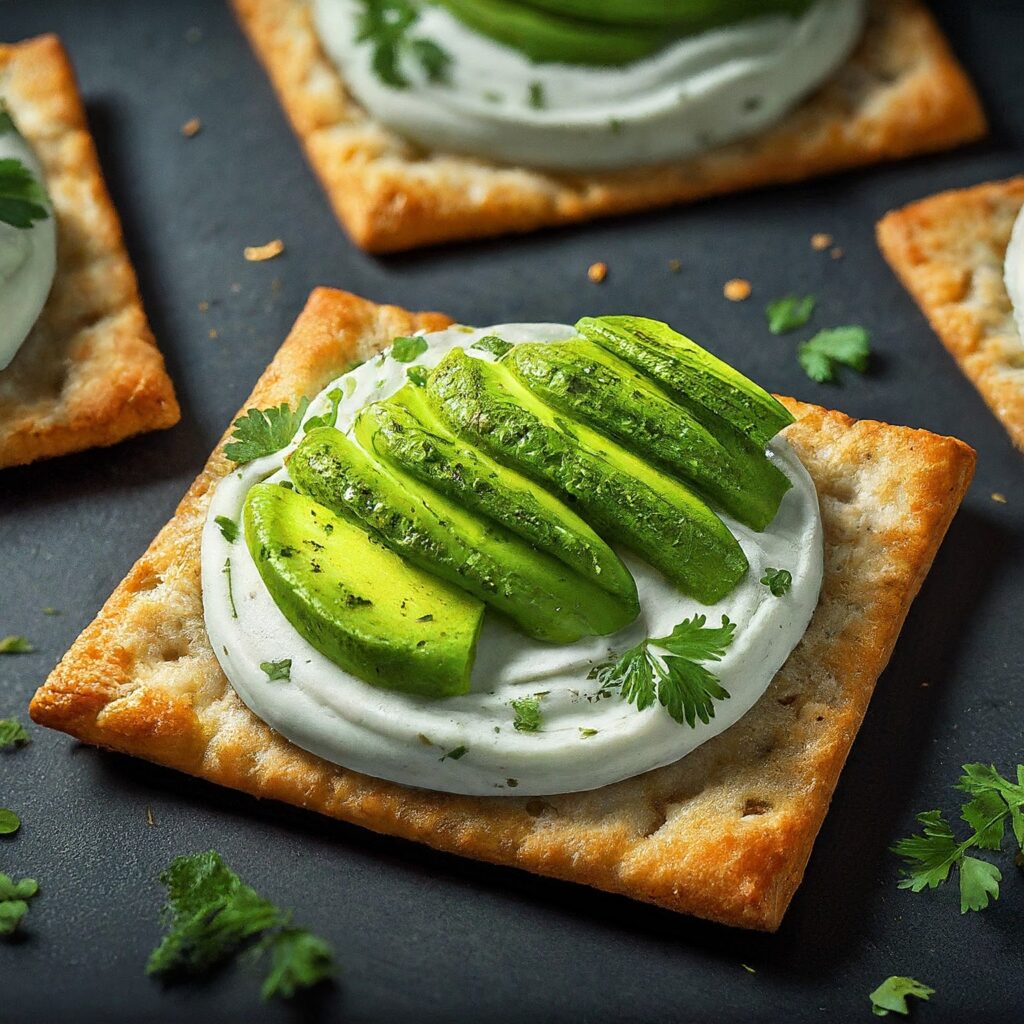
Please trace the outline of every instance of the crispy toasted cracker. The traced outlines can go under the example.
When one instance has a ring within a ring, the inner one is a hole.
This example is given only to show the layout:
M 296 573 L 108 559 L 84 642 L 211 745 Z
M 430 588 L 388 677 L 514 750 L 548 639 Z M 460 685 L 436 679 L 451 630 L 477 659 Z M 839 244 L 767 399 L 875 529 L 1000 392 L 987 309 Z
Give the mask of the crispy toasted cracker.
M 141 756 L 255 795 L 273 798 L 449 851 L 590 885 L 729 924 L 768 930 L 776 928 L 798 884 L 853 738 L 909 608 L 972 476 L 975 453 L 956 439 L 865 421 L 788 400 L 799 421 L 786 432 L 816 481 L 826 530 L 825 574 L 821 600 L 807 633 L 759 702 L 741 721 L 676 764 L 591 792 L 542 798 L 463 797 L 409 788 L 343 770 L 291 745 L 247 710 L 221 671 L 205 632 L 200 586 L 200 537 L 213 487 L 232 468 L 219 446 L 169 522 L 33 698 L 32 719 L 96 744 Z M 450 321 L 438 314 L 412 314 L 331 290 L 317 290 L 246 405 L 264 407 L 315 393 L 353 361 L 416 329 L 438 330 Z
M 1024 176 L 1012 179 L 939 194 L 887 214 L 877 225 L 878 242 L 886 258 L 918 304 L 947 349 L 1006 428 L 1016 446 L 1024 452 L 1024 344 L 1014 320 L 1012 304 L 1004 284 L 1003 263 L 1015 219 L 1024 203 Z
M 23 464 L 42 458 L 113 443 L 137 433 L 174 425 L 180 416 L 172 385 L 142 309 L 134 272 L 123 242 L 120 225 L 103 180 L 70 62 L 59 40 L 51 35 L 0 47 L 0 95 L 41 162 L 58 221 L 58 257 L 54 285 L 41 316 L 10 366 L 0 373 L 0 467 Z
M 830 82 L 770 130 L 693 159 L 654 168 L 576 175 L 539 173 L 443 153 L 424 152 L 377 124 L 347 93 L 341 76 L 319 45 L 308 0 L 233 0 L 235 10 L 262 62 L 343 226 L 358 245 L 372 252 L 389 252 L 437 242 L 515 232 L 692 200 L 748 188 L 793 181 L 875 162 L 945 148 L 981 137 L 987 126 L 976 94 L 921 0 L 872 0 L 870 25 L 858 50 Z

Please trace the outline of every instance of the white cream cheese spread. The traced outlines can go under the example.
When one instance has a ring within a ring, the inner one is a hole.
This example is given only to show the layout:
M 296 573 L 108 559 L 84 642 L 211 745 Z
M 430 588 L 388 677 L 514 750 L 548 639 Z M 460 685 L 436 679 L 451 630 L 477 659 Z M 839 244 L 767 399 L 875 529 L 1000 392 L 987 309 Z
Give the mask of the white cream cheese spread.
M 1024 209 L 1022 209 L 1015 222 L 1009 244 L 1006 251 L 1004 265 L 1004 279 L 1007 292 L 1010 297 L 1019 336 L 1024 343 Z
M 773 124 L 843 64 L 862 32 L 867 0 L 819 0 L 797 18 L 775 14 L 745 20 L 679 40 L 651 56 L 617 68 L 533 63 L 523 54 L 471 30 L 443 8 L 423 5 L 415 33 L 442 45 L 452 59 L 447 82 L 433 82 L 409 61 L 407 89 L 389 87 L 373 69 L 373 46 L 358 39 L 360 0 L 314 0 L 315 23 L 324 50 L 344 74 L 347 87 L 375 119 L 408 139 L 436 151 L 453 151 L 520 165 L 579 171 L 639 166 L 691 156 L 736 139 L 753 135 Z
M 723 516 L 750 561 L 749 573 L 718 605 L 706 607 L 680 594 L 660 573 L 627 552 L 619 552 L 638 583 L 640 618 L 618 634 L 559 647 L 532 640 L 488 611 L 479 641 L 470 694 L 440 700 L 375 688 L 341 669 L 306 642 L 275 605 L 241 536 L 229 543 L 215 520 L 223 515 L 238 523 L 248 489 L 260 480 L 286 480 L 285 459 L 302 435 L 286 449 L 240 467 L 222 480 L 212 499 L 202 540 L 202 580 L 206 626 L 213 649 L 233 687 L 253 712 L 294 743 L 334 763 L 373 776 L 440 791 L 485 795 L 524 795 L 579 791 L 612 783 L 675 761 L 737 721 L 754 705 L 804 633 L 818 599 L 822 576 L 822 532 L 815 488 L 804 467 L 784 439 L 774 440 L 770 455 L 792 483 L 771 526 L 759 534 Z M 715 717 L 692 728 L 678 723 L 658 704 L 641 711 L 587 676 L 592 667 L 648 636 L 666 635 L 681 620 L 700 614 L 716 627 L 724 614 L 736 624 L 735 639 L 713 671 L 731 697 L 715 704 Z M 549 324 L 510 324 L 478 329 L 456 327 L 426 336 L 428 348 L 413 364 L 398 362 L 385 352 L 332 382 L 308 407 L 307 418 L 329 411 L 328 390 L 341 389 L 337 428 L 348 431 L 360 407 L 391 395 L 406 383 L 409 365 L 431 368 L 455 345 L 477 358 L 494 359 L 488 352 L 471 347 L 476 340 L 492 334 L 511 342 L 560 340 L 575 336 L 572 327 Z M 516 732 L 511 700 L 538 695 L 543 726 L 535 733 Z M 789 569 L 794 580 L 788 593 L 777 598 L 760 581 L 768 567 Z M 290 658 L 290 680 L 271 680 L 260 664 Z

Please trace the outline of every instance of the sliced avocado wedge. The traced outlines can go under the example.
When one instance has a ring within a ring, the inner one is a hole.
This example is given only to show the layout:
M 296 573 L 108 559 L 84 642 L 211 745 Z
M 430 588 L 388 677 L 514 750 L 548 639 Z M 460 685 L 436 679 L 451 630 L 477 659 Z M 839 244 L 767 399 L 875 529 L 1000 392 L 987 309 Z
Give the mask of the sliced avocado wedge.
M 670 26 L 680 32 L 697 32 L 750 18 L 772 14 L 798 15 L 804 12 L 815 0 L 522 0 L 528 5 L 554 14 L 620 26 Z
M 485 607 L 479 600 L 404 561 L 363 530 L 303 495 L 278 485 L 261 483 L 251 487 L 241 512 L 246 543 L 266 587 L 280 610 L 301 636 L 336 664 L 372 685 L 436 698 L 466 693 Z
M 591 341 L 575 340 L 556 343 L 528 343 L 516 345 L 501 360 L 524 385 L 547 404 L 616 439 L 640 457 L 659 464 L 674 475 L 688 481 L 735 518 L 754 529 L 763 530 L 775 516 L 791 481 L 760 450 L 721 419 L 714 434 L 647 378 Z
M 779 431 L 793 422 L 794 418 L 773 396 L 730 366 L 662 322 L 635 316 L 582 317 L 575 327 L 586 339 L 599 345 L 629 364 L 669 391 L 677 400 L 709 410 L 743 433 L 762 450 Z
M 428 377 L 427 392 L 453 431 L 511 467 L 560 492 L 579 509 L 606 539 L 632 548 L 684 591 L 704 603 L 713 604 L 731 591 L 747 571 L 748 563 L 735 537 L 707 505 L 683 485 L 576 420 L 555 413 L 521 385 L 506 367 L 470 357 L 460 347 L 450 351 Z
M 288 460 L 288 471 L 295 486 L 302 492 L 372 532 L 391 549 L 417 566 L 459 587 L 511 618 L 524 633 L 537 639 L 559 644 L 572 643 L 585 636 L 612 634 L 635 618 L 636 607 L 589 583 L 559 561 L 534 548 L 500 526 L 477 516 L 407 475 L 376 460 L 354 441 L 334 428 L 318 428 L 309 432 Z
M 356 420 L 355 435 L 364 448 L 479 515 L 489 518 L 565 564 L 587 580 L 622 600 L 637 615 L 639 608 L 635 582 L 621 560 L 585 521 L 547 490 L 464 441 L 455 438 L 439 418 L 422 388 L 407 385 L 384 402 L 375 403 L 363 409 Z

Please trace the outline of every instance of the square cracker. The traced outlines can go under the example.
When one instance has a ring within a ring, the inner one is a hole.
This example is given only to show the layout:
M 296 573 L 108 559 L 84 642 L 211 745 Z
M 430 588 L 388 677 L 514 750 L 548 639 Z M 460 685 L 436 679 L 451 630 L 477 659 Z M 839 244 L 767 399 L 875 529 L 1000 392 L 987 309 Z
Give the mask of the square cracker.
M 219 445 L 171 519 L 32 699 L 32 719 L 99 745 L 140 756 L 261 797 L 268 797 L 453 852 L 590 885 L 733 925 L 776 929 L 800 879 L 844 761 L 901 626 L 973 474 L 974 452 L 960 441 L 918 430 L 850 419 L 839 413 L 787 400 L 799 420 L 786 432 L 817 484 L 825 529 L 825 574 L 821 598 L 809 629 L 761 700 L 737 724 L 677 763 L 592 792 L 544 797 L 466 797 L 410 788 L 347 771 L 294 747 L 250 712 L 223 676 L 205 632 L 200 583 L 200 540 L 213 488 L 232 468 Z M 439 314 L 414 314 L 332 290 L 317 289 L 246 405 L 264 407 L 315 393 L 354 361 L 417 329 L 438 330 L 450 321 Z
M 420 150 L 378 124 L 348 95 L 342 77 L 320 47 L 311 16 L 310 0 L 232 0 L 238 16 L 263 64 L 343 226 L 358 245 L 372 252 L 396 251 L 430 243 L 515 232 L 688 201 L 747 188 L 797 180 L 884 160 L 946 148 L 981 137 L 987 127 L 974 90 L 921 0 L 871 0 L 870 24 L 857 51 L 828 83 L 767 132 L 682 162 L 610 173 L 546 174 L 461 156 Z
M 68 56 L 56 36 L 48 35 L 15 44 L 0 44 L 0 94 L 42 165 L 58 223 L 57 266 L 53 287 L 42 313 L 12 363 L 0 373 L 0 467 L 24 464 L 43 458 L 114 443 L 134 434 L 175 425 L 181 414 L 141 304 L 134 272 L 123 242 L 119 221 L 106 189 Z
M 1013 317 L 1013 308 L 1004 284 L 1003 264 L 1013 225 L 1024 202 L 1024 176 L 941 193 L 887 214 L 877 225 L 877 239 L 884 255 L 923 312 L 947 349 L 1008 431 L 1015 446 L 1024 452 L 1024 344 Z

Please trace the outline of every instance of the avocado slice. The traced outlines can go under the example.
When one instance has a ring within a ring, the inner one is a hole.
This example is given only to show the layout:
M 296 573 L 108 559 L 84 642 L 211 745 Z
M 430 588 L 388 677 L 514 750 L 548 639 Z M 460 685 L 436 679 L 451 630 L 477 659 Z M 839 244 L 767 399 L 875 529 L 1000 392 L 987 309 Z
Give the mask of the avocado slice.
M 527 5 L 558 15 L 619 26 L 669 26 L 681 32 L 698 32 L 745 19 L 773 14 L 799 15 L 808 9 L 815 0 L 523 0 Z
M 763 530 L 773 519 L 791 482 L 760 450 L 721 419 L 714 433 L 654 384 L 625 363 L 593 343 L 582 339 L 555 343 L 527 343 L 514 346 L 502 359 L 518 380 L 549 405 L 614 438 L 641 457 L 657 463 L 676 476 L 691 483 L 730 514 L 755 530 Z
M 748 564 L 741 547 L 725 525 L 704 502 L 683 485 L 586 426 L 545 406 L 515 379 L 507 367 L 468 356 L 461 348 L 452 349 L 428 377 L 427 392 L 445 420 L 457 434 L 489 452 L 495 458 L 559 492 L 580 509 L 605 539 L 629 546 L 683 590 L 705 604 L 713 604 L 731 591 L 747 571 Z
M 599 345 L 659 384 L 699 417 L 701 409 L 706 409 L 741 431 L 762 450 L 779 431 L 793 422 L 795 418 L 772 395 L 727 364 L 662 322 L 635 316 L 582 317 L 575 327 L 586 339 Z
M 346 435 L 333 428 L 317 428 L 309 432 L 288 460 L 288 471 L 298 490 L 373 532 L 388 547 L 421 568 L 461 588 L 509 617 L 526 635 L 553 643 L 568 644 L 587 636 L 614 633 L 635 618 L 637 608 L 585 580 L 568 567 L 498 525 L 483 519 L 396 469 L 380 463 Z
M 441 698 L 467 692 L 484 610 L 483 602 L 406 562 L 364 531 L 302 494 L 278 485 L 261 483 L 250 488 L 242 510 L 245 541 L 267 589 L 287 620 L 312 646 L 341 667 L 374 686 Z
M 478 449 L 454 437 L 438 417 L 422 388 L 407 385 L 388 399 L 363 408 L 356 421 L 355 434 L 364 448 L 472 511 L 495 521 L 537 548 L 554 557 L 589 581 L 620 599 L 636 616 L 639 612 L 636 584 L 621 560 L 590 526 L 556 497 L 526 477 L 490 458 Z

